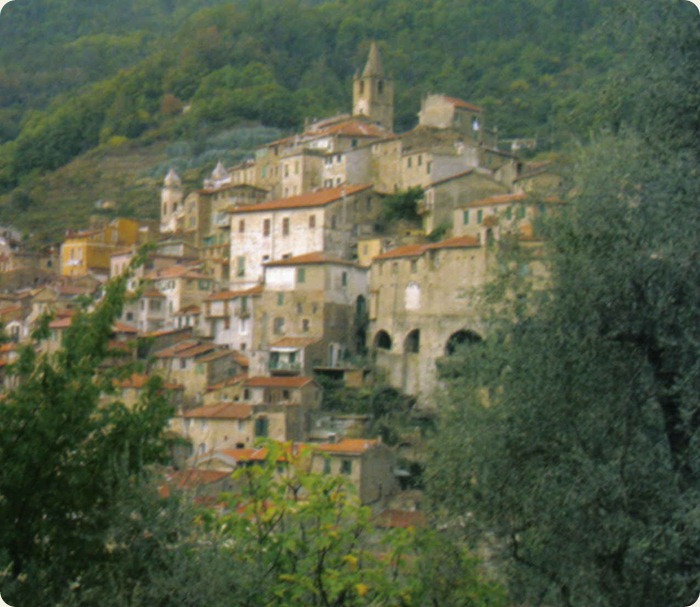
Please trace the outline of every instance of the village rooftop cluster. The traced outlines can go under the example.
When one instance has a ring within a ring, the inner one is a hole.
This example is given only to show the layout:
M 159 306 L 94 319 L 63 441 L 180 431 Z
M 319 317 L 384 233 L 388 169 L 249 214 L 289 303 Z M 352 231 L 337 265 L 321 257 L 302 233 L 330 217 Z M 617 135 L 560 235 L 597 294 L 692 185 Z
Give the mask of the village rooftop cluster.
M 262 460 L 257 437 L 312 444 L 320 455 L 313 465 L 321 472 L 349 476 L 365 504 L 386 501 L 399 486 L 395 453 L 374 436 L 366 436 L 366 417 L 337 415 L 323 408 L 323 392 L 318 377 L 324 375 L 356 387 L 379 381 L 415 398 L 417 409 L 429 410 L 435 406 L 436 360 L 451 354 L 459 344 L 478 341 L 486 331 L 477 293 L 490 274 L 493 244 L 509 236 L 538 247 L 537 219 L 561 202 L 552 196 L 560 181 L 547 165 L 526 164 L 513 149 L 502 149 L 481 107 L 439 93 L 423 98 L 416 128 L 402 134 L 393 133 L 394 83 L 385 72 L 377 45 L 372 44 L 366 65 L 354 77 L 351 113 L 307 123 L 303 132 L 259 147 L 251 159 L 231 168 L 219 163 L 198 190 L 186 192 L 175 170 L 166 173 L 160 195 L 160 221 L 148 223 L 126 218 L 68 233 L 61 245 L 42 254 L 26 253 L 15 230 L 7 227 L 2 234 L 0 318 L 11 341 L 2 347 L 0 363 L 5 368 L 45 312 L 54 314 L 45 351 L 57 349 L 81 297 L 96 295 L 107 278 L 124 273 L 143 242 L 154 243 L 147 260 L 129 281 L 131 296 L 114 330 L 113 341 L 132 357 L 148 361 L 147 370 L 119 383 L 120 398 L 128 405 L 135 402 L 149 374 L 161 375 L 177 409 L 170 428 L 187 441 L 174 484 L 224 489 L 234 468 Z M 422 193 L 412 218 L 387 221 L 383 209 L 387 198 L 419 189 Z

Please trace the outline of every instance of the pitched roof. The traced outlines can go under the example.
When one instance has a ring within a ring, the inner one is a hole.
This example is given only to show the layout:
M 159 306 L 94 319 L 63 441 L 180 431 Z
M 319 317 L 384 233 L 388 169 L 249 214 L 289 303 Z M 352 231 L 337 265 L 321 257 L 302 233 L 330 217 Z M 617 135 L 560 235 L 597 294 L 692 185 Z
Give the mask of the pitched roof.
M 262 265 L 269 267 L 280 266 L 311 265 L 327 263 L 330 264 L 335 264 L 355 266 L 354 262 L 334 257 L 329 257 L 324 252 L 320 251 L 268 262 Z
M 321 190 L 314 192 L 260 203 L 251 205 L 236 207 L 230 210 L 231 213 L 249 213 L 266 211 L 287 210 L 302 208 L 311 208 L 324 206 L 341 199 L 372 188 L 371 184 L 363 185 L 351 185 Z
M 323 443 L 314 445 L 314 448 L 325 453 L 348 455 L 361 455 L 380 444 L 379 439 L 364 439 L 344 438 L 339 441 L 334 443 Z
M 302 377 L 304 376 L 288 377 L 278 376 L 272 377 L 258 376 L 247 379 L 244 385 L 247 387 L 260 387 L 283 388 L 300 388 L 314 382 L 313 377 Z
M 514 202 L 521 202 L 528 198 L 526 193 L 516 193 L 514 194 L 506 194 L 493 196 L 470 202 L 461 206 L 464 208 L 470 208 L 484 206 L 493 206 L 505 204 L 510 204 Z
M 362 77 L 384 77 L 384 71 L 381 59 L 377 45 L 375 41 L 372 41 L 371 44 L 367 62 L 362 73 Z
M 333 125 L 322 127 L 317 130 L 308 133 L 309 136 L 328 136 L 335 135 L 351 137 L 366 137 L 383 138 L 390 134 L 379 125 L 369 123 L 356 119 L 350 119 Z
M 398 247 L 375 257 L 374 260 L 380 260 L 411 257 L 418 257 L 431 250 L 458 248 L 473 248 L 481 246 L 478 239 L 472 236 L 460 236 L 441 241 L 436 243 L 407 245 Z
M 238 403 L 220 403 L 215 405 L 203 406 L 187 411 L 183 413 L 183 417 L 188 418 L 215 419 L 230 419 L 243 420 L 252 417 L 253 408 L 251 405 Z
M 302 348 L 312 344 L 320 342 L 320 338 L 287 337 L 286 337 L 285 337 L 274 343 L 270 344 L 270 348 Z
M 212 344 L 201 344 L 196 340 L 184 340 L 169 347 L 162 349 L 155 353 L 155 358 L 186 358 L 203 354 L 215 349 L 217 347 Z
M 151 376 L 147 374 L 133 372 L 131 376 L 122 380 L 115 381 L 115 385 L 121 388 L 126 388 L 141 389 L 146 385 Z M 163 383 L 163 388 L 170 390 L 183 390 L 184 386 L 181 384 L 169 382 Z
M 230 476 L 231 472 L 227 471 L 203 470 L 195 469 L 188 469 L 175 472 L 169 480 L 172 485 L 179 489 L 191 489 L 201 485 L 213 484 Z
M 235 299 L 239 297 L 259 295 L 263 290 L 262 286 L 259 285 L 248 289 L 217 292 L 219 293 L 213 293 L 206 298 L 206 301 L 222 301 Z
M 444 99 L 449 103 L 455 107 L 471 110 L 471 111 L 482 112 L 482 108 L 467 102 L 458 98 L 448 96 L 444 96 Z

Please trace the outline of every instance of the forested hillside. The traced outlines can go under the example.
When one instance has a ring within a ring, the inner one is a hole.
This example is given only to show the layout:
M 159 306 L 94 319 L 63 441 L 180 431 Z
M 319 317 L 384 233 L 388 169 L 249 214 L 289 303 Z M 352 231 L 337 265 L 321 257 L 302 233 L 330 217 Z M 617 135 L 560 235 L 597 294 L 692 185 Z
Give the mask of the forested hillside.
M 29 192 L 43 172 L 53 171 L 96 146 L 118 147 L 129 141 L 191 142 L 236 125 L 258 123 L 284 129 L 298 128 L 306 117 L 318 117 L 349 109 L 351 78 L 364 61 L 370 40 L 379 41 L 387 69 L 396 78 L 396 130 L 413 127 L 421 96 L 428 92 L 444 92 L 483 105 L 503 137 L 538 137 L 544 146 L 558 145 L 568 128 L 590 125 L 579 92 L 584 84 L 606 73 L 615 50 L 589 38 L 604 15 L 599 1 L 579 3 L 550 0 L 436 0 L 420 3 L 404 0 L 241 0 L 225 3 L 214 0 L 117 0 L 95 3 L 84 0 L 30 0 L 7 4 L 0 19 L 0 193 L 9 193 L 19 185 Z

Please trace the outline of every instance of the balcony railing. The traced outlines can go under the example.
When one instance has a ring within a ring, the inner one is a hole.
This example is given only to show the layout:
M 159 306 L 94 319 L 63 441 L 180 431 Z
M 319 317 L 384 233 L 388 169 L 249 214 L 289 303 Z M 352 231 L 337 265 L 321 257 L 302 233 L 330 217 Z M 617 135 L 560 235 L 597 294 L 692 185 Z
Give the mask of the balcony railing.
M 302 369 L 301 364 L 302 363 L 296 362 L 280 361 L 270 360 L 269 365 L 269 372 L 275 372 L 281 374 L 285 373 L 292 374 L 300 373 Z

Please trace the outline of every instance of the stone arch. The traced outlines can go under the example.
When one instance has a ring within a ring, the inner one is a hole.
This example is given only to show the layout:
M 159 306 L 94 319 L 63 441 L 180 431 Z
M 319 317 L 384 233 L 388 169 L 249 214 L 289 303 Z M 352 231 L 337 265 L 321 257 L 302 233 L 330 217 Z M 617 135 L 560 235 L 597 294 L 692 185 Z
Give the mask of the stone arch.
M 482 341 L 482 337 L 477 333 L 473 331 L 465 329 L 461 329 L 461 330 L 454 332 L 448 339 L 445 345 L 445 355 L 449 356 L 455 353 L 456 349 L 460 346 L 466 344 L 474 344 Z
M 376 349 L 391 350 L 392 346 L 392 341 L 391 337 L 387 331 L 381 330 L 376 333 L 373 344 Z
M 404 353 L 418 353 L 420 350 L 420 329 L 414 329 L 407 334 L 404 340 Z

